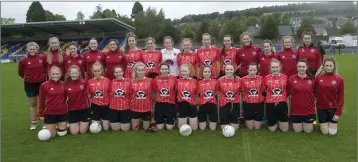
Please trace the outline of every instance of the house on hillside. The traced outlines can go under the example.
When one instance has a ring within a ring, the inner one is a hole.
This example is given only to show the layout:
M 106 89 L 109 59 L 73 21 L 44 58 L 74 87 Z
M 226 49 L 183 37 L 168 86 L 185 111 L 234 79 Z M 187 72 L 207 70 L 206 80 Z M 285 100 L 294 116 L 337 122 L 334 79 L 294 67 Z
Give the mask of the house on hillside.
M 335 36 L 339 35 L 339 31 L 338 33 L 339 29 L 336 27 L 332 27 L 330 28 L 326 28 L 327 36 Z
M 321 23 L 319 24 L 314 24 L 312 25 L 316 28 L 328 28 L 331 26 L 329 24 Z
M 328 35 L 326 29 L 327 28 L 321 27 L 315 27 L 314 30 L 315 28 L 316 36 L 327 36 Z
M 339 30 L 342 25 L 343 27 L 343 24 L 347 22 L 348 20 L 349 22 L 349 19 L 345 17 L 341 17 L 339 18 L 338 19 L 336 25 L 336 26 Z
M 299 27 L 302 21 L 301 17 L 295 16 L 297 17 L 291 17 L 290 23 L 294 28 Z
M 354 17 L 353 16 L 352 20 L 355 26 L 358 27 L 358 16 Z
M 288 25 L 284 25 L 282 26 L 278 26 L 279 31 L 279 35 L 280 37 L 288 35 L 289 36 L 293 36 L 293 33 L 292 26 Z M 259 33 L 261 28 L 258 24 L 257 26 L 250 26 L 247 28 L 247 32 L 251 33 L 253 37 L 255 37 L 259 36 Z
M 255 37 L 259 36 L 259 34 L 261 27 L 258 25 L 254 26 L 250 26 L 247 28 L 247 32 L 251 33 L 253 37 Z

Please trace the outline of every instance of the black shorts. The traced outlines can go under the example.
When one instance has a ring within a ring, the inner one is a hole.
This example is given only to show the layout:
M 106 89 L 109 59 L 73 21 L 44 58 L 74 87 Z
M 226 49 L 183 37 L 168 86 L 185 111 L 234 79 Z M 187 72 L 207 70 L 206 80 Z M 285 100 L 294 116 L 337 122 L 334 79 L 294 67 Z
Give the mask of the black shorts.
M 92 113 L 92 120 L 98 121 L 103 120 L 109 120 L 109 116 L 110 112 L 109 113 L 110 108 L 107 106 L 100 106 L 92 103 L 91 105 Z
M 317 108 L 317 112 L 319 123 L 328 123 L 326 122 L 333 123 L 338 123 L 338 121 L 333 121 L 332 119 L 336 112 L 336 108 L 325 109 L 321 109 Z
M 218 112 L 217 108 L 218 109 L 216 104 L 210 103 L 206 103 L 204 104 L 199 106 L 198 117 L 199 122 L 206 122 L 209 116 L 209 121 L 211 122 L 215 122 L 215 124 L 218 120 Z
M 283 122 L 288 122 L 288 107 L 287 102 L 281 102 L 277 103 L 266 103 L 266 117 L 268 122 L 268 126 L 272 126 L 276 125 L 278 121 Z
M 74 110 L 69 110 L 68 113 L 68 119 L 70 124 L 74 123 L 83 122 L 89 122 L 91 114 L 91 112 L 90 108 L 84 108 L 86 109 Z
M 126 124 L 130 123 L 131 115 L 131 111 L 129 109 L 125 110 L 117 110 L 111 109 L 110 108 L 109 113 L 110 111 L 109 118 L 110 123 L 117 123 Z
M 316 114 L 311 114 L 313 115 L 290 115 L 290 121 L 293 123 L 313 123 L 316 119 Z
M 67 114 L 57 115 L 46 115 L 45 113 L 44 118 L 44 123 L 47 124 L 55 124 L 63 122 L 67 122 L 68 121 Z
M 160 74 L 153 72 L 150 73 L 149 72 L 147 77 L 154 79 L 154 78 Z
M 161 124 L 165 123 L 168 124 L 173 125 L 175 120 L 176 120 L 175 104 L 171 104 L 166 102 L 156 102 L 155 105 L 155 112 L 154 117 L 156 124 Z
M 151 121 L 151 111 L 145 112 L 137 112 L 131 111 L 131 118 L 134 119 L 142 119 L 144 121 Z
M 264 116 L 264 103 L 249 103 L 243 102 L 244 119 L 247 121 L 249 120 L 262 121 Z
M 197 107 L 196 105 L 192 105 L 189 103 L 185 101 L 181 102 L 178 103 L 179 109 L 179 118 L 187 118 L 185 117 L 193 118 L 197 117 L 197 113 L 198 113 Z
M 24 89 L 27 96 L 28 97 L 34 97 L 39 95 L 39 91 L 41 84 L 45 81 L 39 82 L 37 82 L 33 83 L 24 81 Z
M 230 123 L 234 124 L 238 124 L 239 123 L 240 113 L 240 103 L 227 103 L 227 104 L 219 108 L 220 124 L 222 125 L 226 125 Z

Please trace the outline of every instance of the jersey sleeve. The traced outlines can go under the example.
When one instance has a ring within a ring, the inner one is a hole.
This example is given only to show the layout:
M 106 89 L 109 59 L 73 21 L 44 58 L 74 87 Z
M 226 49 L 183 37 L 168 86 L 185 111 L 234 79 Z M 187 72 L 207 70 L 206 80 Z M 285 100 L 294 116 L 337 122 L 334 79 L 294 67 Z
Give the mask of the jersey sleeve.
M 239 50 L 241 49 L 237 50 L 235 57 L 236 64 L 239 65 L 241 64 L 241 60 L 240 53 L 241 50 Z
M 287 96 L 290 96 L 291 95 L 292 85 L 292 80 L 291 76 L 288 80 L 287 87 Z
M 317 50 L 316 55 L 316 63 L 317 67 L 315 68 L 319 69 L 321 67 L 322 63 L 322 56 L 319 50 Z
M 45 84 L 41 84 L 39 91 L 39 109 L 38 116 L 40 117 L 44 117 L 45 103 L 47 93 L 46 92 L 45 88 Z
M 22 78 L 24 78 L 24 72 L 25 66 L 24 65 L 24 61 L 23 60 L 27 57 L 25 57 L 21 59 L 18 64 L 18 75 Z
M 344 80 L 342 77 L 340 83 L 337 94 L 337 110 L 335 114 L 335 115 L 340 116 L 342 113 L 344 102 Z

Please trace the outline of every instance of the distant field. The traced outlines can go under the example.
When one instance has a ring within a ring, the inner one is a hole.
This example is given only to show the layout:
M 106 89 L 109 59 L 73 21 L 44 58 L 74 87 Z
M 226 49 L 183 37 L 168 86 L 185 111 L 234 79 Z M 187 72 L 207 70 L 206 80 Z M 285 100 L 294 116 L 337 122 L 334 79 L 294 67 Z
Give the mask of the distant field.
M 311 11 L 312 10 L 301 10 L 297 11 L 290 11 L 291 13 L 298 12 L 303 13 L 307 13 Z M 265 13 L 262 15 L 269 15 L 275 13 L 283 13 L 281 14 L 290 13 L 288 12 L 272 12 L 270 13 Z
M 278 132 L 272 133 L 268 131 L 265 124 L 264 130 L 250 131 L 242 125 L 233 138 L 224 138 L 220 131 L 196 131 L 189 137 L 181 137 L 177 130 L 157 132 L 153 134 L 148 134 L 142 131 L 136 132 L 105 132 L 95 135 L 89 133 L 84 135 L 59 137 L 47 142 L 40 142 L 37 138 L 37 131 L 29 131 L 29 114 L 27 100 L 23 91 L 23 82 L 17 75 L 17 67 L 15 63 L 1 64 L 1 112 L 1 162 L 54 162 L 58 161 L 69 162 L 92 162 L 96 161 L 110 162 L 114 161 L 133 162 L 158 162 L 162 161 L 169 162 L 218 162 L 276 162 L 281 161 L 286 162 L 357 162 L 357 121 L 357 92 L 356 75 L 357 55 L 340 55 L 336 57 L 339 67 L 339 74 L 345 78 L 345 104 L 343 114 L 339 122 L 338 136 L 324 136 L 319 131 L 319 127 L 315 127 L 313 134 L 295 133 L 291 130 L 287 133 Z

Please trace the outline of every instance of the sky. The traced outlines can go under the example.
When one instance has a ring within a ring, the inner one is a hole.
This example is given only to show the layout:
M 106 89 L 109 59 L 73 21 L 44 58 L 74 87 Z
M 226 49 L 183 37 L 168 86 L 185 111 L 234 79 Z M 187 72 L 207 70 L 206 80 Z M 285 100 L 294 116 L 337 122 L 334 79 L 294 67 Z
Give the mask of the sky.
M 175 19 L 175 18 L 179 19 L 186 15 L 191 14 L 203 14 L 215 12 L 223 13 L 225 11 L 230 11 L 241 10 L 258 7 L 277 5 L 286 5 L 290 3 L 296 3 L 294 2 L 141 2 L 144 9 L 149 7 L 153 7 L 157 9 L 163 8 L 166 18 Z M 65 16 L 67 20 L 72 20 L 76 19 L 77 12 L 81 11 L 85 14 L 85 19 L 89 19 L 89 16 L 93 14 L 95 7 L 100 3 L 103 9 L 107 9 L 114 10 L 121 15 L 130 15 L 131 13 L 134 2 L 40 2 L 45 10 L 49 10 L 56 14 L 60 14 Z M 26 14 L 31 2 L 1 2 L 1 17 L 6 18 L 10 17 L 15 18 L 16 23 L 26 23 Z

